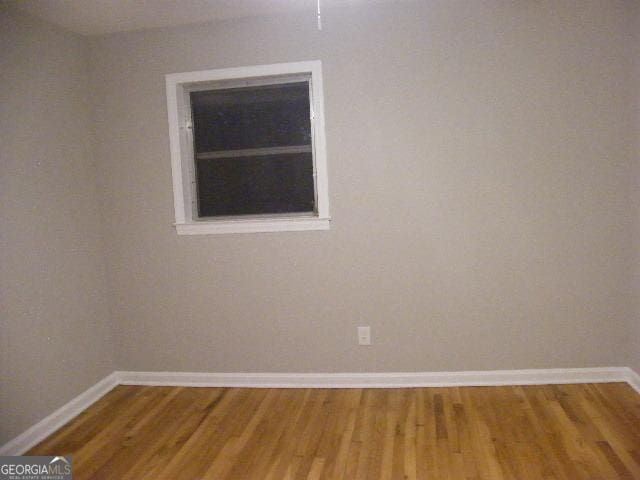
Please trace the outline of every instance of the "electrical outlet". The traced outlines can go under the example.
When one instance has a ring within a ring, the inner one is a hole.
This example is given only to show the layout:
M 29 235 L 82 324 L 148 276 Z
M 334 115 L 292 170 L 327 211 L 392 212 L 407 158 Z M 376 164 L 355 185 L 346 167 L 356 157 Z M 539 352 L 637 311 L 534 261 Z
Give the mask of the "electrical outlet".
M 360 326 L 357 328 L 358 336 L 358 341 L 359 345 L 371 345 L 371 331 L 370 326 Z

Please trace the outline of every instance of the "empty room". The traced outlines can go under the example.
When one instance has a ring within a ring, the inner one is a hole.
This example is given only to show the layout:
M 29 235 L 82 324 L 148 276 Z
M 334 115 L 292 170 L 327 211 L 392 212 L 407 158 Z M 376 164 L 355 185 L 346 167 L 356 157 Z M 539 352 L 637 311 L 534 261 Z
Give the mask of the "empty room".
M 625 0 L 1 0 L 0 13 L 0 480 L 136 479 L 233 480 L 338 479 L 521 480 L 640 479 L 640 1 Z

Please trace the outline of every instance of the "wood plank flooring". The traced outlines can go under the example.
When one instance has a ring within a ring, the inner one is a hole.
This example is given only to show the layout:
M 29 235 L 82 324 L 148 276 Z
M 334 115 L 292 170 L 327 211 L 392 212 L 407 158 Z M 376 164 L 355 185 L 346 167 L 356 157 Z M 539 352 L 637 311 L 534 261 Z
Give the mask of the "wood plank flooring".
M 395 389 L 263 389 L 150 387 L 119 386 L 28 453 L 32 455 L 73 455 L 74 479 L 234 479 L 282 480 L 287 479 L 473 479 L 562 480 L 599 479 L 640 479 L 640 396 L 625 383 L 573 385 Z

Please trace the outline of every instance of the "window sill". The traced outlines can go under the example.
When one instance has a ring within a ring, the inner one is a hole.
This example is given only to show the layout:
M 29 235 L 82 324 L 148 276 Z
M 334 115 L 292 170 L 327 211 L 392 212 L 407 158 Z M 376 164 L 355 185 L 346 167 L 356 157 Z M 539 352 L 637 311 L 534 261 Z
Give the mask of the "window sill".
M 178 235 L 224 234 L 277 232 L 292 231 L 329 230 L 330 226 L 330 218 L 308 217 L 301 217 L 299 218 L 280 218 L 258 219 L 216 220 L 174 224 Z

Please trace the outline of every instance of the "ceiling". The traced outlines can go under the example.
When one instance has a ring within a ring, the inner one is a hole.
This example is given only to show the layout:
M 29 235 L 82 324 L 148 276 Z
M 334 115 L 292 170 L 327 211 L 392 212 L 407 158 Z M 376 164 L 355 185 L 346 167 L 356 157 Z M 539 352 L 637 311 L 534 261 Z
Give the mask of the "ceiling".
M 9 0 L 7 3 L 22 11 L 71 31 L 84 35 L 93 35 L 180 25 L 235 18 L 267 15 L 306 10 L 313 16 L 316 9 L 317 0 Z M 397 0 L 321 0 L 322 8 L 353 4 L 384 3 Z

